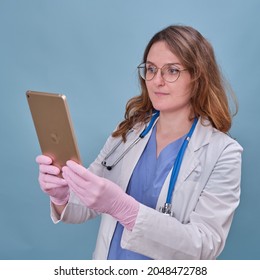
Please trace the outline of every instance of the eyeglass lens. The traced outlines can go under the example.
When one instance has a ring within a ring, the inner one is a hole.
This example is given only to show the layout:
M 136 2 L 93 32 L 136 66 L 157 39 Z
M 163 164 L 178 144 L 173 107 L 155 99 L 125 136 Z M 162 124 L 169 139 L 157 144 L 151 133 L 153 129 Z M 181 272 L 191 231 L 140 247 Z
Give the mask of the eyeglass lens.
M 158 68 L 154 65 L 149 63 L 143 63 L 138 67 L 140 76 L 145 80 L 148 81 L 152 80 L 158 71 L 159 69 L 161 70 L 161 74 L 164 80 L 168 82 L 172 82 L 176 81 L 179 77 L 181 70 L 178 69 L 175 64 L 167 64 L 162 67 L 162 68 Z

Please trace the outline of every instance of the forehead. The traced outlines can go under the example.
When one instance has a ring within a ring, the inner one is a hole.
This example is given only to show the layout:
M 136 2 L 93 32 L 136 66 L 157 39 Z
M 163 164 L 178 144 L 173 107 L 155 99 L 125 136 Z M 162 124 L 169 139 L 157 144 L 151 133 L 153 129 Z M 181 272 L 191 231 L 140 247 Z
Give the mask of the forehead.
M 153 44 L 150 49 L 147 56 L 147 61 L 151 62 L 155 64 L 160 67 L 164 65 L 164 64 L 171 63 L 181 64 L 180 60 L 178 58 L 170 49 L 166 42 L 162 41 L 160 41 Z

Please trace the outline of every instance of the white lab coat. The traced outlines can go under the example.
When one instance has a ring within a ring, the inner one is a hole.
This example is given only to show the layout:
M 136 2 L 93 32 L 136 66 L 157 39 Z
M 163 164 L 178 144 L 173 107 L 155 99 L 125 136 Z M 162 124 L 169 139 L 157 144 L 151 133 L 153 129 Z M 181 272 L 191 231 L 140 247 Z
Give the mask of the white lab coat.
M 164 215 L 157 210 L 165 204 L 171 172 L 167 176 L 158 199 L 156 210 L 141 204 L 134 228 L 130 231 L 124 229 L 121 242 L 122 247 L 145 255 L 155 259 L 215 259 L 223 250 L 235 210 L 239 204 L 241 172 L 241 159 L 242 147 L 234 140 L 225 134 L 215 129 L 208 123 L 202 126 L 200 118 L 185 153 L 175 188 L 172 201 L 174 217 Z M 95 161 L 88 168 L 97 175 L 106 177 L 119 185 L 122 189 L 126 190 L 131 175 L 145 147 L 150 135 L 149 134 L 132 148 L 122 160 L 110 171 L 103 167 L 101 163 L 105 156 L 120 139 L 109 137 L 104 147 Z M 117 221 L 109 215 L 103 213 L 97 239 L 96 248 L 93 255 L 93 259 L 106 259 Z M 71 193 L 69 202 L 62 214 L 61 221 L 68 223 L 81 223 L 99 214 L 88 209 L 79 201 L 75 194 Z M 144 127 L 139 127 L 129 134 L 126 143 L 121 145 L 108 160 L 108 164 L 114 161 L 138 136 Z M 52 217 L 54 222 L 58 222 L 54 211 L 52 208 Z

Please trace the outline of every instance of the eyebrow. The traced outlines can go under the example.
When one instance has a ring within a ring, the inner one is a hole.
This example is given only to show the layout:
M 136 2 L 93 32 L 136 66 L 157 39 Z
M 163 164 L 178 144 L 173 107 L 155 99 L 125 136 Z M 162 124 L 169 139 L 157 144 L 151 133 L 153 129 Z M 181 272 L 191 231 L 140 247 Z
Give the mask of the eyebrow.
M 175 62 L 172 62 L 164 64 L 165 65 L 171 64 L 176 65 L 183 66 L 179 63 Z M 148 63 L 152 64 L 156 66 L 156 64 L 150 61 L 146 61 L 146 63 Z

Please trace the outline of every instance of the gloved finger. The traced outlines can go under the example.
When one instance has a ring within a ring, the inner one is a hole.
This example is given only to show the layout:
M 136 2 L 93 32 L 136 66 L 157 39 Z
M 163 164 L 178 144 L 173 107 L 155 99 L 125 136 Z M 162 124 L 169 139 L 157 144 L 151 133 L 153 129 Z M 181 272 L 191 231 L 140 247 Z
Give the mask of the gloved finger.
M 83 196 L 84 190 L 77 185 L 74 181 L 74 180 L 71 179 L 67 171 L 68 170 L 64 170 L 63 174 L 62 174 L 67 183 L 74 193 L 82 200 Z
M 60 190 L 68 188 L 67 187 L 67 186 L 55 184 L 53 183 L 48 183 L 44 182 L 44 184 L 39 184 L 41 185 L 43 190 L 48 193 L 52 195 L 53 197 L 55 194 L 55 192 Z M 39 182 L 41 183 L 40 179 Z
M 50 183 L 52 183 L 58 185 L 67 185 L 67 183 L 65 179 L 55 176 L 47 174 L 40 173 L 39 178 L 39 180 L 45 183 L 45 184 Z
M 38 155 L 36 158 L 36 162 L 39 164 L 45 164 L 49 165 L 52 164 L 52 159 L 50 157 L 43 155 Z
M 39 169 L 41 173 L 45 173 L 54 175 L 58 175 L 60 173 L 60 169 L 57 167 L 52 165 L 40 164 L 39 167 Z
M 100 211 L 102 207 L 97 208 L 97 204 L 100 198 L 99 192 L 97 187 L 96 189 L 92 183 L 86 183 L 85 181 L 85 189 L 81 186 L 80 186 L 75 182 L 75 178 L 79 178 L 80 180 L 84 180 L 80 176 L 74 173 L 67 167 L 65 168 L 64 166 L 63 170 L 64 169 L 63 175 L 68 184 L 70 188 L 76 195 L 81 201 L 82 203 L 91 209 L 100 212 Z M 74 175 L 72 180 L 70 176 L 71 174 L 75 174 Z M 87 187 L 89 186 L 90 188 Z
M 44 190 L 47 192 L 51 192 L 49 193 L 53 196 L 56 194 L 53 192 L 58 192 L 64 190 L 65 192 L 68 187 L 67 186 L 63 186 L 50 183 L 46 183 L 48 184 L 45 184 Z
M 92 173 L 87 169 L 83 166 L 71 160 L 70 160 L 66 162 L 67 167 L 73 171 L 73 172 L 77 174 L 81 177 L 88 181 L 90 181 L 94 183 L 98 181 L 99 179 L 99 177 Z
M 83 192 L 87 190 L 89 182 L 87 181 L 76 173 L 68 168 L 69 167 L 65 166 L 62 169 L 64 178 L 69 185 L 73 185 L 72 187 L 75 189 L 77 189 L 77 191 L 82 193 Z

